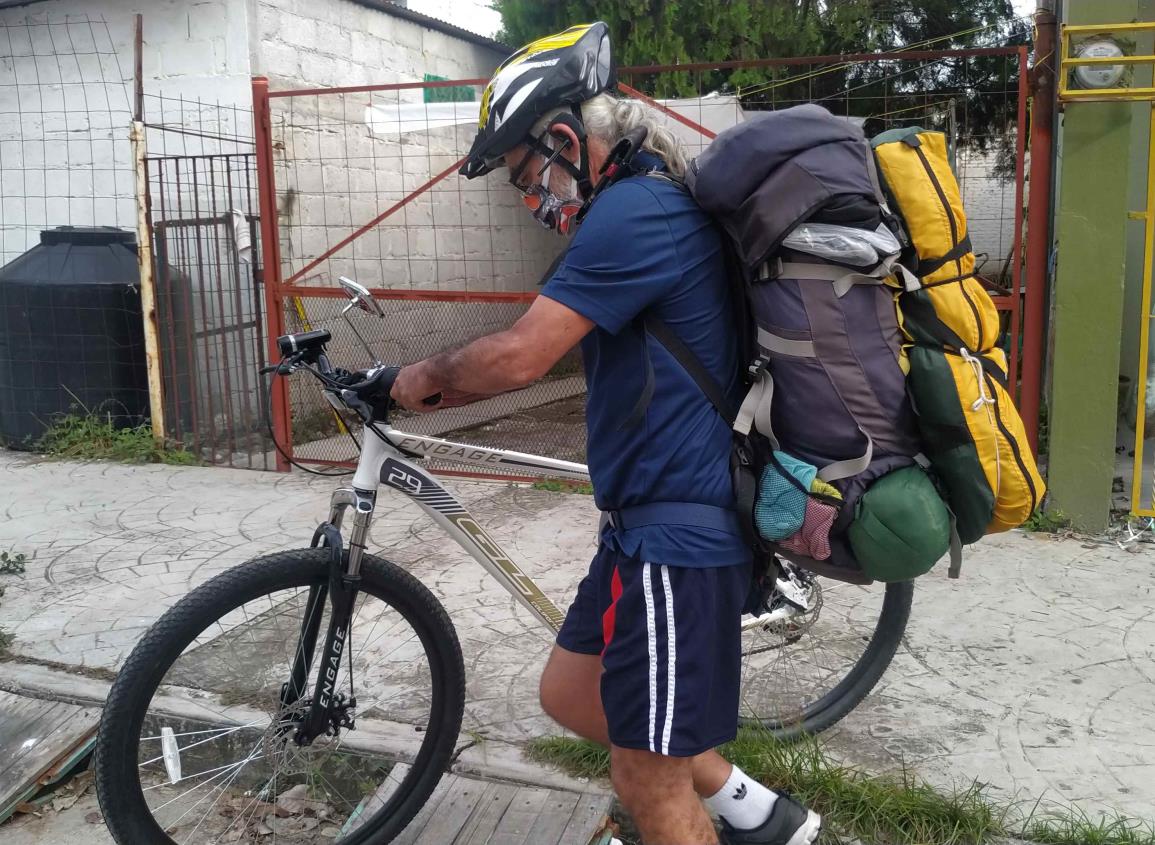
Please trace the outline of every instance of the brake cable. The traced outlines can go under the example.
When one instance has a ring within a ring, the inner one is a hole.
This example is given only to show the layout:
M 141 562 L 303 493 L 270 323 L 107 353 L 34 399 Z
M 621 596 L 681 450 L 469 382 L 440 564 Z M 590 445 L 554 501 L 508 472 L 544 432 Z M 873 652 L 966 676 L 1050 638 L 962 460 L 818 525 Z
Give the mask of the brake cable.
M 293 371 L 284 369 L 287 359 L 283 358 L 278 364 L 261 370 L 262 374 L 272 373 L 272 377 L 268 380 L 266 398 L 266 425 L 269 436 L 278 454 L 294 467 L 306 473 L 323 477 L 341 477 L 354 474 L 356 470 L 348 469 L 342 469 L 338 471 L 322 471 L 311 469 L 295 461 L 277 441 L 272 422 L 271 410 L 273 404 L 272 400 L 274 379 L 279 376 Z M 339 385 L 307 365 L 300 365 L 320 380 L 328 387 L 334 387 Z M 361 449 L 360 444 L 347 425 L 343 425 L 359 453 Z M 295 362 L 289 366 L 297 366 Z

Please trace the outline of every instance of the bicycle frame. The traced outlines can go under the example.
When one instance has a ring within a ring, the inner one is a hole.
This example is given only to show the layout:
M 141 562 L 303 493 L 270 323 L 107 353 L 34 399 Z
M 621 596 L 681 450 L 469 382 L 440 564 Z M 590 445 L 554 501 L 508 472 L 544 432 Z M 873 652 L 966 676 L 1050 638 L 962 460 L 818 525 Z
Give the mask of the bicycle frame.
M 533 477 L 548 477 L 589 481 L 588 468 L 582 464 L 516 452 L 469 445 L 398 431 L 385 424 L 376 424 L 378 436 L 369 431 L 364 432 L 361 454 L 351 486 L 333 492 L 329 523 L 340 529 L 344 511 L 352 506 L 354 513 L 349 545 L 348 575 L 356 577 L 376 502 L 376 493 L 381 485 L 400 492 L 412 499 L 458 544 L 540 621 L 555 631 L 560 628 L 565 615 L 498 545 L 465 508 L 433 476 L 409 459 L 413 456 L 437 458 L 480 467 L 514 469 Z

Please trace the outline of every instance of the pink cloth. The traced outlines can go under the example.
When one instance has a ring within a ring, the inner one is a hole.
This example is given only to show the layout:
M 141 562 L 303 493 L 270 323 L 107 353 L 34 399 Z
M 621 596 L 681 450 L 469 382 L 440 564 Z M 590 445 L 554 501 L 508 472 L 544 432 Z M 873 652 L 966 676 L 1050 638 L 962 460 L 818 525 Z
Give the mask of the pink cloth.
M 812 498 L 808 498 L 802 527 L 799 531 L 779 544 L 782 548 L 811 558 L 815 560 L 826 560 L 831 554 L 829 535 L 838 512 L 835 507 Z

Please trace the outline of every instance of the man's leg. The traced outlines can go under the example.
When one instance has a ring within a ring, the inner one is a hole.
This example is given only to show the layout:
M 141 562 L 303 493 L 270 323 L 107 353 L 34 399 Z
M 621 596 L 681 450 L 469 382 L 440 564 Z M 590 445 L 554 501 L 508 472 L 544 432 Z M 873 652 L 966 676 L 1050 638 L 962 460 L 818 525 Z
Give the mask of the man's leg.
M 691 770 L 692 758 L 671 757 L 648 751 L 611 746 L 611 777 L 616 794 L 630 814 L 646 845 L 717 845 L 718 840 L 714 825 L 694 789 Z
M 563 727 L 589 740 L 607 747 L 611 745 L 600 690 L 600 681 L 603 669 L 600 655 L 575 653 L 555 644 L 541 679 L 540 693 L 542 709 Z M 694 791 L 700 796 L 707 797 L 716 794 L 729 779 L 733 766 L 712 750 L 688 759 L 691 765 Z
M 712 750 L 735 735 L 739 702 L 741 635 L 738 622 L 749 582 L 749 567 L 697 570 L 651 564 L 612 553 L 603 545 L 578 590 L 541 681 L 542 708 L 564 726 L 589 739 L 611 747 L 612 776 L 621 798 L 650 839 L 665 845 L 713 843 L 714 837 L 670 840 L 663 832 L 663 819 L 678 818 L 694 831 L 705 812 L 698 795 L 723 822 L 732 842 L 771 845 L 805 845 L 816 838 L 821 819 L 799 805 L 763 787 Z

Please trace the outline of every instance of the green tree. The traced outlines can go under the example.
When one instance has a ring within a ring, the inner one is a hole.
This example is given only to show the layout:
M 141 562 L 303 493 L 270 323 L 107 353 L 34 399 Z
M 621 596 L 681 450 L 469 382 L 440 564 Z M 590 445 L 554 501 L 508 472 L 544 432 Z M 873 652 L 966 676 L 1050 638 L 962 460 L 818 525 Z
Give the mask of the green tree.
M 618 66 L 632 66 L 881 52 L 922 45 L 934 50 L 1027 43 L 1029 22 L 1015 19 L 1009 0 L 493 0 L 503 19 L 505 42 L 516 46 L 582 21 L 603 20 L 610 26 Z M 802 102 L 819 102 L 837 112 L 867 118 L 870 133 L 911 119 L 950 130 L 960 142 L 986 150 L 993 140 L 999 147 L 1016 113 L 1017 61 L 1012 57 L 953 57 L 931 61 L 893 60 L 849 63 L 830 62 L 763 68 L 625 75 L 623 81 L 658 97 L 696 96 L 715 91 L 739 94 L 746 109 L 776 108 Z

